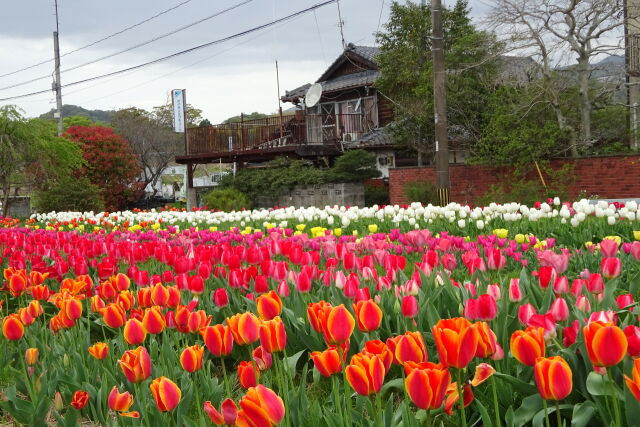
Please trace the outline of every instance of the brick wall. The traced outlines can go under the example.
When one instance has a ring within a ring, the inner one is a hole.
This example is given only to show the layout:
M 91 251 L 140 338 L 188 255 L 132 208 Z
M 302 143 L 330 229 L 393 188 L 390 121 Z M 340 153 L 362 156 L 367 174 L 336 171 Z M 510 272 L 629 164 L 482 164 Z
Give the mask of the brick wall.
M 570 162 L 574 163 L 576 180 L 569 190 L 573 198 L 583 191 L 588 195 L 597 195 L 601 198 L 629 198 L 640 197 L 640 156 L 633 156 L 615 156 L 582 158 L 573 160 L 555 160 L 551 161 L 551 167 L 555 169 L 561 168 L 565 163 Z M 488 191 L 491 185 L 508 181 L 513 169 L 508 167 L 498 167 L 452 164 L 450 168 L 451 190 L 451 201 L 474 204 L 484 194 Z M 401 204 L 410 202 L 404 195 L 404 185 L 409 182 L 416 181 L 428 181 L 435 185 L 435 167 L 423 167 L 421 168 L 400 168 L 390 169 L 389 186 L 390 200 L 391 204 Z M 535 172 L 530 178 L 538 180 L 539 176 Z

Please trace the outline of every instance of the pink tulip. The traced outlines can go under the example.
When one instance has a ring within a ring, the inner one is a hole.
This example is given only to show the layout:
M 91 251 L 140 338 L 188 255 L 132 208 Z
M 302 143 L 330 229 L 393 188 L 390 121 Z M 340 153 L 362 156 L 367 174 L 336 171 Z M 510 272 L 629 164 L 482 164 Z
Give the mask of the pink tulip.
M 569 316 L 569 309 L 566 300 L 560 297 L 555 299 L 551 306 L 549 311 L 553 317 L 556 322 L 563 322 L 567 320 Z
M 509 291 L 509 300 L 512 302 L 517 302 L 521 301 L 523 297 L 521 289 L 519 284 L 519 280 L 520 279 L 514 278 L 510 280 Z
M 618 251 L 618 244 L 615 240 L 611 239 L 605 239 L 601 241 L 600 245 L 600 249 L 602 253 L 605 257 L 614 257 L 617 255 Z
M 620 258 L 611 257 L 607 257 L 602 259 L 601 264 L 601 268 L 602 274 L 605 278 L 610 279 L 620 276 L 622 269 L 622 264 Z
M 537 312 L 534 306 L 530 304 L 525 304 L 521 306 L 520 306 L 518 310 L 518 318 L 521 324 L 526 325 L 528 324 L 530 318 L 537 313 Z

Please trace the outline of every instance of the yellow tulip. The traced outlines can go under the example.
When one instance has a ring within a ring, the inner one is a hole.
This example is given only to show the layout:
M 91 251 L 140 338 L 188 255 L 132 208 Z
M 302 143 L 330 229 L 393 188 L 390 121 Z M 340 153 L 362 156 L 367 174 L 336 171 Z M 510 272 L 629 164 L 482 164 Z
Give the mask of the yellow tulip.
M 640 231 L 635 231 L 634 229 L 633 233 L 634 239 L 638 241 L 640 241 Z
M 493 232 L 494 236 L 495 235 L 499 238 L 506 238 L 508 234 L 508 230 L 506 229 L 494 229 Z
M 515 241 L 520 244 L 524 243 L 526 238 L 524 234 L 519 233 L 515 235 Z
M 300 224 L 296 225 L 296 230 L 300 231 L 300 232 L 304 230 L 306 226 L 305 224 Z
M 342 230 L 341 228 L 337 228 L 333 230 L 333 234 L 338 237 L 342 235 Z
M 621 245 L 622 241 L 621 237 L 619 236 L 607 236 L 602 240 L 607 239 L 613 240 L 619 245 Z
M 368 227 L 368 231 L 371 233 L 377 233 L 378 229 L 378 225 L 376 224 L 369 224 Z

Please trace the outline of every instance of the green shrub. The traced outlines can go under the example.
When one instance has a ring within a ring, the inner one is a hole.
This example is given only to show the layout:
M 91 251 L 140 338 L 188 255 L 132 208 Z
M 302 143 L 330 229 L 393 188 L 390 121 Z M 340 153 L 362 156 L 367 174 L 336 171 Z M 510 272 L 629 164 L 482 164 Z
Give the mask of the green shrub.
M 380 172 L 377 168 L 376 163 L 376 154 L 360 149 L 346 152 L 336 159 L 334 166 L 327 173 L 329 182 L 361 182 L 367 179 L 380 177 Z
M 243 209 L 249 209 L 251 206 L 251 202 L 248 196 L 242 192 L 232 187 L 213 190 L 205 194 L 203 199 L 204 203 L 208 208 L 227 212 L 232 211 L 238 211 Z
M 365 187 L 365 206 L 384 205 L 389 204 L 390 199 L 388 189 L 386 186 L 381 186 L 366 184 Z
M 430 204 L 428 203 L 437 204 L 438 202 L 438 195 L 436 189 L 432 183 L 425 181 L 413 181 L 405 184 L 404 189 L 404 196 L 411 202 L 420 202 L 423 204 Z
M 84 177 L 78 177 L 66 176 L 59 178 L 49 189 L 36 191 L 33 198 L 34 206 L 39 212 L 60 211 L 100 211 L 104 210 L 104 205 L 99 188 L 90 182 L 88 178 Z

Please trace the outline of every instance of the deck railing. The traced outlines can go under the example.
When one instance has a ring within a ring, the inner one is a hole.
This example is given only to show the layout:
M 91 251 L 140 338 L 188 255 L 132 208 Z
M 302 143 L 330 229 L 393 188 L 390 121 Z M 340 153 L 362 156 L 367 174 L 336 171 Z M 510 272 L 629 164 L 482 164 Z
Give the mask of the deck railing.
M 196 154 L 245 151 L 252 150 L 266 150 L 280 147 L 295 146 L 307 144 L 324 144 L 334 146 L 342 141 L 351 141 L 358 138 L 374 128 L 373 123 L 363 114 L 299 114 L 293 115 L 275 116 L 262 119 L 249 120 L 203 127 L 189 128 L 187 133 L 188 143 L 188 154 Z

